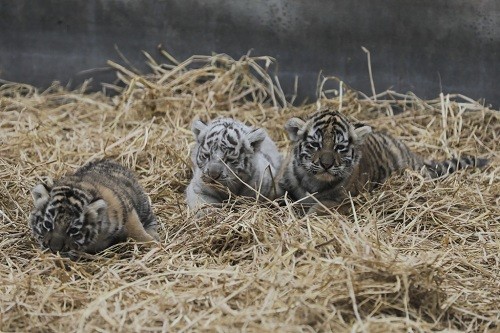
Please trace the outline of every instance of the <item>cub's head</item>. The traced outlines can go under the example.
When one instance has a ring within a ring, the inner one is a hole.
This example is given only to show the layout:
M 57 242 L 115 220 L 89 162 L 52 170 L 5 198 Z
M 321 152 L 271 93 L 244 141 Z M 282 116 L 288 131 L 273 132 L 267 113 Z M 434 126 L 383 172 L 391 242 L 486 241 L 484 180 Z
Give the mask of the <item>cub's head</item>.
M 307 174 L 321 181 L 331 181 L 348 176 L 361 156 L 358 147 L 363 141 L 366 136 L 371 132 L 371 127 L 361 124 L 351 124 L 345 116 L 336 111 L 324 110 L 310 115 L 306 121 L 299 118 L 292 118 L 286 123 L 285 128 L 288 133 L 290 140 L 294 142 L 294 146 L 293 157 L 295 165 Z
M 229 118 L 219 118 L 207 124 L 199 120 L 194 121 L 192 125 L 192 130 L 196 139 L 196 145 L 192 154 L 192 158 L 193 164 L 201 170 L 203 181 L 208 184 L 217 183 L 230 187 L 238 182 L 238 177 L 246 182 L 253 172 L 252 158 L 254 154 L 259 151 L 261 145 L 267 136 L 267 133 L 262 129 L 253 129 L 241 123 Z
M 92 200 L 90 195 L 84 191 L 75 187 L 65 186 L 58 186 L 51 188 L 47 185 L 43 184 L 39 184 L 33 188 L 32 193 L 35 208 L 32 212 L 30 218 L 30 224 L 34 236 L 43 248 L 48 248 L 54 253 L 58 252 L 65 253 L 69 251 L 80 251 L 85 252 L 87 248 L 93 244 L 97 237 L 103 221 L 107 221 L 107 206 L 105 201 L 101 199 Z

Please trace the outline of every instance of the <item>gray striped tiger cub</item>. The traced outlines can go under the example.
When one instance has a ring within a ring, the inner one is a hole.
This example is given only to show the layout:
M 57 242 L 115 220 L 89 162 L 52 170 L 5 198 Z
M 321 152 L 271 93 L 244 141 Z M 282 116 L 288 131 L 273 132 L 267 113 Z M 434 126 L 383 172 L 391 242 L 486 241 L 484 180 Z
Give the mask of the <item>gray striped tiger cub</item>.
M 292 118 L 286 123 L 285 128 L 293 145 L 293 150 L 284 166 L 283 174 L 279 183 L 281 188 L 289 193 L 292 199 L 297 200 L 301 199 L 302 205 L 309 208 L 308 213 L 325 213 L 323 206 L 330 208 L 337 208 L 344 213 L 348 206 L 341 207 L 342 201 L 348 197 L 349 192 L 353 197 L 363 191 L 369 191 L 385 180 L 394 172 L 407 168 L 418 170 L 423 169 L 430 177 L 435 178 L 469 166 L 484 167 L 489 160 L 466 156 L 438 162 L 434 161 L 428 162 L 414 153 L 402 142 L 382 132 L 374 132 L 369 125 L 351 123 L 345 116 L 335 111 L 323 110 L 312 114 L 305 120 L 298 118 Z
M 54 252 L 66 253 L 71 251 L 78 252 L 96 253 L 114 244 L 124 241 L 128 237 L 140 242 L 147 242 L 157 240 L 157 221 L 154 215 L 148 198 L 130 170 L 117 163 L 107 160 L 99 160 L 87 164 L 79 169 L 72 175 L 67 176 L 54 182 L 53 187 L 43 183 L 35 186 L 32 192 L 35 207 L 30 216 L 30 224 L 34 236 L 43 248 L 47 248 Z
M 196 143 L 191 155 L 194 171 L 193 177 L 186 191 L 186 200 L 190 209 L 195 210 L 206 204 L 216 206 L 226 200 L 232 195 L 250 197 L 254 198 L 258 195 L 271 199 L 275 198 L 279 195 L 274 179 L 281 162 L 281 156 L 275 144 L 264 129 L 260 128 L 255 129 L 233 119 L 227 118 L 219 118 L 207 124 L 199 120 L 193 121 L 192 130 L 196 139 Z M 202 216 L 204 211 L 199 211 L 196 216 Z

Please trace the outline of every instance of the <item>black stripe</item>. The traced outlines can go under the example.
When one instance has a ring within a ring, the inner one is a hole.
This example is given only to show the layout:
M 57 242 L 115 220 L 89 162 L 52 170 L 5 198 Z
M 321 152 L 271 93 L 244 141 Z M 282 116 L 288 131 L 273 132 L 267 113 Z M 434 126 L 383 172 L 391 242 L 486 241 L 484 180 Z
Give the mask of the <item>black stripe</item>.
M 461 161 L 465 162 L 464 163 L 464 167 L 469 166 L 474 166 L 475 164 L 474 160 L 472 160 L 474 159 L 468 156 L 462 156 Z
M 380 138 L 376 136 L 371 136 L 369 141 L 366 142 L 369 143 L 368 149 L 372 162 L 372 168 L 367 168 L 372 171 L 372 182 L 379 182 L 383 179 L 379 178 L 383 175 L 385 176 L 390 173 L 390 169 L 387 162 L 386 156 L 384 156 L 384 147 L 378 139 Z M 384 168 L 385 172 L 381 173 L 379 168 Z
M 339 122 L 336 122 L 336 127 L 340 127 L 341 131 L 342 132 L 347 134 L 348 133 L 349 125 L 348 123 L 344 123 L 343 121 Z
M 325 125 L 330 123 L 330 121 L 328 119 L 326 120 L 315 121 L 313 125 L 313 128 L 315 131 L 320 129 L 321 128 Z
M 206 140 L 208 140 L 215 137 L 216 136 L 217 136 L 225 129 L 223 128 L 217 131 L 214 129 L 211 130 L 205 137 Z
M 325 121 L 324 119 L 326 118 L 330 118 L 330 116 L 329 112 L 321 112 L 312 115 L 311 119 L 315 124 L 320 122 Z M 328 119 L 326 120 L 327 122 L 328 120 Z
M 398 154 L 393 152 L 390 148 L 397 148 L 397 152 L 401 153 L 401 150 L 397 143 L 397 140 L 391 137 L 388 137 L 384 135 L 382 137 L 382 141 L 384 142 L 384 146 L 383 148 L 387 161 L 391 163 L 389 166 L 390 170 L 392 171 L 398 168 L 399 167 L 398 158 Z
M 47 209 L 46 213 L 52 217 L 52 219 L 55 215 L 56 207 L 52 206 L 51 206 Z
M 236 140 L 232 137 L 230 133 L 227 133 L 225 138 L 226 138 L 228 142 L 235 146 L 238 144 L 239 138 L 240 140 L 239 133 L 236 131 L 235 131 L 237 138 Z

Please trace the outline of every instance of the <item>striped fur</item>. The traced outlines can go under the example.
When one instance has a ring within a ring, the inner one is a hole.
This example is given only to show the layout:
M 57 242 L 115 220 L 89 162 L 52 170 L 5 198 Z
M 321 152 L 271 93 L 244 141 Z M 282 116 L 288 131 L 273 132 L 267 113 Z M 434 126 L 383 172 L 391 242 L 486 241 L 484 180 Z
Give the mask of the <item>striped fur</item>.
M 75 174 L 67 176 L 55 182 L 53 186 L 42 184 L 37 185 L 32 191 L 35 208 L 30 215 L 30 224 L 34 236 L 43 248 L 47 248 L 54 252 L 66 253 L 71 251 L 93 253 L 98 252 L 129 237 L 142 242 L 157 240 L 157 222 L 151 208 L 149 200 L 132 172 L 119 164 L 108 160 L 99 160 L 88 164 L 77 170 Z
M 228 199 L 232 195 L 251 197 L 256 197 L 257 193 L 261 196 L 274 199 L 277 195 L 274 177 L 280 166 L 281 157 L 274 143 L 263 128 L 254 129 L 230 118 L 219 118 L 208 124 L 198 120 L 193 122 L 192 130 L 197 141 L 191 156 L 194 168 L 194 174 L 186 192 L 187 205 L 193 210 L 205 204 L 216 205 Z
M 337 207 L 350 193 L 353 197 L 363 191 L 369 191 L 379 184 L 383 182 L 393 173 L 408 168 L 416 170 L 422 170 L 433 178 L 441 176 L 469 166 L 476 166 L 481 167 L 487 164 L 487 160 L 467 156 L 439 162 L 433 161 L 427 162 L 419 156 L 410 151 L 404 143 L 384 133 L 378 132 L 373 132 L 371 127 L 363 124 L 353 124 L 343 115 L 335 111 L 323 110 L 313 114 L 306 120 L 295 118 L 290 119 L 285 126 L 290 138 L 294 143 L 292 152 L 284 165 L 283 176 L 280 181 L 280 187 L 285 191 L 295 200 L 302 199 L 302 203 L 306 206 L 312 206 L 309 212 L 318 212 L 322 210 L 317 201 L 328 207 Z

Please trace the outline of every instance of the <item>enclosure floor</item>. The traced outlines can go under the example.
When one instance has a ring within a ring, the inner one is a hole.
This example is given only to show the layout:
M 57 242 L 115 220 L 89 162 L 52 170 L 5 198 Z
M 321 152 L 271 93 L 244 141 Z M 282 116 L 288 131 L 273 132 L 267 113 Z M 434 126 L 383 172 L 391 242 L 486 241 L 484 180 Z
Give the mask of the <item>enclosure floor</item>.
M 372 99 L 351 91 L 333 79 L 324 79 L 317 102 L 295 107 L 288 103 L 294 96 L 284 96 L 271 73 L 275 63 L 269 57 L 234 59 L 219 55 L 211 57 L 194 57 L 182 63 L 158 64 L 149 58 L 152 72 L 144 76 L 113 63 L 123 88 L 107 86 L 118 91 L 116 96 L 67 90 L 56 85 L 43 93 L 23 84 L 5 84 L 0 87 L 0 331 L 43 332 L 110 332 L 203 331 L 234 332 L 406 332 L 455 331 L 492 332 L 499 329 L 500 305 L 500 113 L 462 96 L 439 95 L 435 100 L 423 101 L 414 96 L 386 92 Z M 335 212 L 325 217 L 295 215 L 292 202 L 280 207 L 275 203 L 233 202 L 203 218 L 195 219 L 184 203 L 184 192 L 192 174 L 189 153 L 195 140 L 189 128 L 194 118 L 211 119 L 225 115 L 266 129 L 285 155 L 290 148 L 283 126 L 291 116 L 304 116 L 323 107 L 331 107 L 404 141 L 412 150 L 429 159 L 443 159 L 462 154 L 488 157 L 491 163 L 483 170 L 468 169 L 439 180 L 430 180 L 411 170 L 393 177 L 375 191 L 352 199 L 355 214 L 341 215 Z M 39 182 L 73 172 L 84 163 L 105 156 L 134 169 L 150 198 L 159 222 L 160 242 L 156 245 L 137 244 L 131 241 L 75 261 L 42 251 L 32 236 L 28 221 L 33 206 L 30 190 Z

